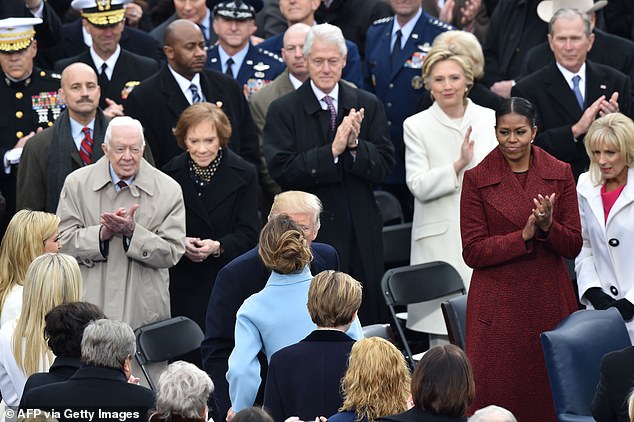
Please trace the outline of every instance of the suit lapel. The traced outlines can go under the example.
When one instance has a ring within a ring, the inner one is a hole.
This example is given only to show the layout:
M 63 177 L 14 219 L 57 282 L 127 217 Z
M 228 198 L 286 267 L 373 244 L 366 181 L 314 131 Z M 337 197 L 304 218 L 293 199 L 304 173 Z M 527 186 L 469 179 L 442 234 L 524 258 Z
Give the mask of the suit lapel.
M 611 88 L 604 74 L 595 66 L 591 62 L 587 61 L 586 64 L 586 88 L 585 103 L 586 107 L 603 95 L 609 100 L 612 93 L 607 90 Z
M 162 88 L 164 95 L 169 98 L 166 102 L 168 107 L 175 117 L 175 121 L 177 121 L 182 111 L 190 105 L 180 88 L 178 84 L 170 72 L 169 68 L 165 65 L 160 74 Z
M 180 185 L 183 191 L 183 197 L 188 199 L 185 202 L 186 208 L 196 215 L 211 228 L 212 226 L 204 206 L 203 202 L 199 197 L 193 181 L 189 178 L 188 163 L 188 153 L 184 153 L 176 158 L 175 166 L 175 170 L 173 177 Z
M 309 78 L 298 90 L 298 94 L 300 95 L 301 102 L 307 116 L 314 116 L 315 120 L 319 123 L 318 128 L 320 132 L 319 137 L 313 137 L 302 142 L 311 141 L 315 142 L 314 147 L 322 146 L 328 142 L 328 135 L 329 117 L 328 112 L 323 110 L 311 87 Z M 340 114 L 338 111 L 338 120 Z
M 580 118 L 582 112 L 572 90 L 554 62 L 552 62 L 547 69 L 544 80 L 547 92 L 554 102 L 559 104 L 564 111 L 571 117 L 571 120 L 576 121 Z
M 628 182 L 612 207 L 608 215 L 608 218 L 606 222 L 606 228 L 610 224 L 612 220 L 619 211 L 628 206 L 634 201 L 634 169 L 630 168 L 628 171 Z

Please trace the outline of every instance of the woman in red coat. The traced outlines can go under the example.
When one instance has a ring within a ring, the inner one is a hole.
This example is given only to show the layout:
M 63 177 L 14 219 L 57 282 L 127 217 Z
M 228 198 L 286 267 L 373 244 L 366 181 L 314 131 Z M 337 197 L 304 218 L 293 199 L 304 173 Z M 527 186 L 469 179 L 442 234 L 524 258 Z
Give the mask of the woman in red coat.
M 528 100 L 514 97 L 503 102 L 496 113 L 496 135 L 499 145 L 475 168 L 465 173 L 461 201 L 461 231 L 464 260 L 473 270 L 467 308 L 466 350 L 472 364 L 476 386 L 476 394 L 472 410 L 492 404 L 503 406 L 513 412 L 520 421 L 557 422 L 539 336 L 541 332 L 553 329 L 561 320 L 578 308 L 575 295 L 562 257 L 574 258 L 580 252 L 582 241 L 574 178 L 568 164 L 559 161 L 531 143 L 537 132 L 535 108 Z

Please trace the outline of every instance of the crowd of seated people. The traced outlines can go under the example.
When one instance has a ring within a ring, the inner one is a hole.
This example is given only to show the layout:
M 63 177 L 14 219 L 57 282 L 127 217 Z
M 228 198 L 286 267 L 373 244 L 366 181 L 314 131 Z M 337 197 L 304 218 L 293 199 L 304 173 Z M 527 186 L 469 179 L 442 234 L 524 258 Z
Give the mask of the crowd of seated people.
M 97 407 L 140 410 L 137 420 L 273 420 L 467 420 L 556 420 L 539 335 L 582 307 L 617 310 L 634 340 L 630 210 L 634 195 L 627 180 L 634 162 L 634 34 L 630 0 L 4 0 L 0 1 L 0 205 L 0 387 L 2 406 L 45 409 Z M 379 282 L 384 272 L 381 217 L 372 190 L 383 189 L 395 195 L 411 228 L 411 265 L 442 260 L 458 269 L 468 294 L 466 351 L 448 345 L 440 308 L 443 299 L 408 307 L 406 327 L 428 334 L 431 347 L 411 375 L 398 347 L 383 339 L 361 339 L 361 325 L 390 322 Z M 193 318 L 205 335 L 201 349 L 179 358 L 191 362 L 154 362 L 146 367 L 158 384 L 156 393 L 148 390 L 135 358 L 135 328 L 174 316 Z M 597 422 L 626 421 L 634 371 L 627 349 L 605 355 L 592 411 Z

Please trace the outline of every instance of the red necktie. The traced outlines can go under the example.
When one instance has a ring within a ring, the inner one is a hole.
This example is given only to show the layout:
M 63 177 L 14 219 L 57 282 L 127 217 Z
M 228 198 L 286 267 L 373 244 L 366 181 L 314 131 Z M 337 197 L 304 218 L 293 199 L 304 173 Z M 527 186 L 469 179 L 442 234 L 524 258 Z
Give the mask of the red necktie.
M 87 127 L 83 127 L 82 132 L 84 133 L 84 137 L 81 143 L 79 151 L 80 156 L 84 165 L 91 164 L 91 157 L 93 141 L 90 135 L 90 129 Z

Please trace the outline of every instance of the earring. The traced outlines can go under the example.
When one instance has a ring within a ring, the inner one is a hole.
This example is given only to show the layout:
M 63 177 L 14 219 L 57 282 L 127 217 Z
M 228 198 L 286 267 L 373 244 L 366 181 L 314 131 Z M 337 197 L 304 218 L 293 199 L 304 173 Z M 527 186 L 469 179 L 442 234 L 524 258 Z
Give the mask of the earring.
M 534 139 L 532 139 L 531 138 L 530 143 L 534 143 Z

